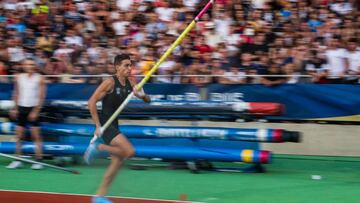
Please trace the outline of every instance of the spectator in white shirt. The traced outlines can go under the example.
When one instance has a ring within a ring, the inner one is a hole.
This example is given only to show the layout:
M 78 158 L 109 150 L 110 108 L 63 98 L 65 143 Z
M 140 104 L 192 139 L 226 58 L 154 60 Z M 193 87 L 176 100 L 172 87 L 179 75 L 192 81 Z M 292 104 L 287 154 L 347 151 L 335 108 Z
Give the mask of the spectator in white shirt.
M 240 84 L 245 83 L 246 79 L 246 73 L 244 71 L 240 71 L 238 67 L 233 67 L 235 66 L 231 67 L 229 71 L 227 71 L 224 73 L 224 77 L 226 80 L 227 81 L 222 84 Z
M 184 7 L 185 5 L 188 9 L 193 10 L 197 7 L 196 6 L 199 2 L 199 0 L 183 0 Z
M 214 20 L 216 28 L 216 32 L 223 38 L 225 38 L 229 36 L 230 32 L 230 27 L 233 22 L 232 18 L 229 16 L 229 12 L 221 10 L 217 12 L 215 12 L 215 14 L 216 16 Z
M 343 81 L 343 77 L 346 73 L 347 72 L 346 67 L 346 50 L 342 48 L 339 47 L 339 39 L 338 39 L 334 37 L 330 41 L 329 46 L 325 52 L 325 56 L 327 61 L 327 63 L 329 70 L 329 80 L 334 83 L 342 83 Z
M 82 37 L 76 35 L 75 31 L 71 29 L 67 31 L 67 34 L 65 38 L 63 39 L 65 39 L 65 43 L 67 44 L 76 46 L 81 47 L 83 46 L 83 41 Z
M 167 76 L 163 77 L 159 77 L 157 78 L 157 82 L 162 83 L 171 83 L 172 81 L 171 76 L 169 76 L 170 74 L 171 75 L 177 64 L 172 55 L 170 55 L 169 58 L 160 65 L 158 70 L 157 73 L 159 75 L 167 75 Z
M 159 20 L 159 15 L 156 13 L 150 13 L 147 15 L 147 19 L 150 21 L 145 25 L 147 34 L 153 38 L 157 38 L 159 33 L 163 32 L 167 30 L 167 24 Z
M 22 10 L 31 9 L 35 8 L 35 2 L 31 0 L 27 0 L 25 1 L 21 1 L 16 3 L 16 9 L 18 10 Z
M 214 23 L 212 22 L 208 22 L 205 26 L 206 32 L 205 30 L 205 34 L 204 32 L 206 44 L 213 48 L 215 48 L 219 45 L 218 44 L 224 41 L 222 37 L 216 32 Z
M 74 49 L 70 47 L 70 46 L 65 43 L 65 41 L 60 41 L 59 44 L 59 48 L 57 48 L 54 52 L 54 57 L 58 57 L 57 58 L 61 56 L 62 55 L 70 56 L 74 51 Z
M 96 62 L 100 57 L 101 51 L 102 49 L 99 45 L 99 40 L 97 39 L 92 39 L 90 45 L 90 46 L 91 47 L 87 48 L 87 52 L 89 56 L 91 62 Z
M 347 2 L 346 2 L 343 0 L 337 0 L 336 3 L 334 3 L 330 4 L 330 9 L 339 14 L 344 15 L 350 13 L 353 9 L 351 3 Z
M 117 2 L 116 3 L 118 8 L 124 11 L 128 11 L 131 7 L 134 2 L 134 0 L 117 0 Z
M 5 0 L 2 4 L 3 8 L 6 10 L 11 10 L 15 11 L 17 8 L 17 1 L 15 0 Z
M 20 46 L 21 39 L 20 38 L 16 38 L 14 39 L 10 39 L 8 42 L 8 47 L 9 61 L 13 63 L 19 63 L 25 59 L 25 53 L 22 46 Z
M 124 15 L 123 11 L 119 11 L 118 14 L 118 19 L 114 22 L 112 24 L 113 29 L 115 32 L 115 34 L 119 36 L 120 35 L 124 35 L 126 34 L 126 30 L 127 26 L 131 23 L 125 19 L 125 13 Z
M 357 42 L 355 38 L 352 38 L 348 43 L 348 48 L 346 56 L 348 67 L 347 74 L 350 75 L 354 75 L 354 76 L 350 76 L 346 78 L 346 82 L 354 84 L 359 82 L 359 76 L 355 76 L 360 74 L 360 49 Z
M 174 9 L 169 7 L 169 3 L 167 1 L 163 1 L 162 4 L 162 6 L 155 9 L 155 11 L 159 16 L 160 20 L 167 22 L 170 22 L 172 18 L 174 10 Z

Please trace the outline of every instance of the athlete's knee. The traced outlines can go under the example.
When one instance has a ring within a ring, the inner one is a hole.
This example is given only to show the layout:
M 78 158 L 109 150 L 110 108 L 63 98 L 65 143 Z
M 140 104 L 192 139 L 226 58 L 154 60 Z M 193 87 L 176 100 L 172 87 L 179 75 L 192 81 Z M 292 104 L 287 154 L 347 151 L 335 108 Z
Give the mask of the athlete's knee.
M 31 127 L 31 134 L 32 138 L 36 141 L 42 141 L 42 138 L 40 134 L 39 129 L 38 127 Z
M 126 158 L 129 158 L 134 156 L 135 155 L 135 151 L 133 147 L 131 147 L 127 149 L 126 152 Z
M 39 142 L 43 141 L 42 140 L 42 137 L 40 135 L 36 134 L 33 134 L 31 135 L 33 140 Z
M 15 136 L 17 141 L 21 141 L 23 139 L 25 131 L 25 127 L 21 126 L 17 126 L 16 132 L 16 136 Z

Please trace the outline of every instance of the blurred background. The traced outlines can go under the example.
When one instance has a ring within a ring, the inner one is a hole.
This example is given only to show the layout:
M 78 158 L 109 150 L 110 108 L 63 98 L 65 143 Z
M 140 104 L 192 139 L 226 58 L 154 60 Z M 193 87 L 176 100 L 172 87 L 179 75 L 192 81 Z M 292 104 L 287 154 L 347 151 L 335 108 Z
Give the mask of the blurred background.
M 150 82 L 165 83 L 184 83 L 202 86 L 213 83 L 229 84 L 260 83 L 270 86 L 274 83 L 345 83 L 358 84 L 359 64 L 359 37 L 360 28 L 359 3 L 354 0 L 307 0 L 303 1 L 293 0 L 219 0 L 213 9 L 207 12 L 191 33 L 174 52 L 172 56 L 161 66 L 157 74 L 166 76 L 154 79 Z M 48 78 L 48 82 L 97 83 L 100 78 L 91 78 L 73 77 L 68 75 L 87 75 L 114 74 L 112 62 L 115 53 L 129 53 L 134 61 L 133 75 L 144 75 L 184 29 L 206 2 L 198 0 L 172 0 L 168 1 L 150 0 L 85 1 L 81 0 L 67 1 L 47 0 L 3 0 L 0 5 L 0 75 L 11 75 L 22 71 L 20 64 L 24 58 L 30 57 L 36 60 L 40 72 L 46 75 L 62 75 L 57 78 Z M 201 75 L 202 77 L 186 77 L 186 75 Z M 268 75 L 279 75 L 269 79 Z

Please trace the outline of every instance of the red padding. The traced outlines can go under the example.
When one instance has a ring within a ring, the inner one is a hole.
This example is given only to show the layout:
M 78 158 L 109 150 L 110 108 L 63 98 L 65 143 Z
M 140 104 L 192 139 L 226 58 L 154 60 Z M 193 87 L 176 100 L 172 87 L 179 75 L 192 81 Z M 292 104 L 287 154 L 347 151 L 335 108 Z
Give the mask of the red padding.
M 282 140 L 282 130 L 280 129 L 273 129 L 273 140 L 276 142 L 281 142 Z
M 248 111 L 253 114 L 260 115 L 282 115 L 285 111 L 285 106 L 279 103 L 267 102 L 249 102 L 249 107 Z
M 271 161 L 271 153 L 268 151 L 262 150 L 260 153 L 260 163 L 266 164 L 264 163 L 270 163 Z

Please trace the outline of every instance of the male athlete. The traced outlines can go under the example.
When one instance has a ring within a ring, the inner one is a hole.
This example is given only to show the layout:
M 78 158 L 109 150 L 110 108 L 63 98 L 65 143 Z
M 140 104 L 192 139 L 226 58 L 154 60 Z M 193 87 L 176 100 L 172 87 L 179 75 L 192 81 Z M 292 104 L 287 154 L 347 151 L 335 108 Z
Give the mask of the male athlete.
M 137 91 L 135 87 L 135 82 L 129 80 L 132 64 L 129 56 L 125 54 L 115 56 L 114 65 L 116 70 L 116 74 L 110 78 L 103 81 L 90 98 L 88 102 L 89 109 L 93 120 L 96 126 L 95 135 L 99 136 L 101 126 L 105 124 L 106 122 L 132 91 L 134 91 L 135 96 L 148 103 L 151 101 L 150 97 L 144 93 L 143 89 Z M 104 197 L 111 183 L 115 177 L 124 160 L 134 155 L 134 150 L 132 144 L 127 140 L 125 136 L 120 133 L 117 118 L 111 124 L 104 132 L 101 137 L 101 139 L 97 139 L 94 143 L 91 143 L 84 155 L 85 162 L 89 164 L 99 151 L 106 151 L 110 153 L 111 157 L 111 162 L 104 176 L 96 195 L 93 199 L 93 203 L 111 203 L 111 201 Z M 100 115 L 97 111 L 96 104 L 98 101 L 102 101 L 102 107 Z
M 29 58 L 23 61 L 23 68 L 25 73 L 18 74 L 15 78 L 14 83 L 13 99 L 15 103 L 15 107 L 10 111 L 10 116 L 13 118 L 17 118 L 18 121 L 16 129 L 16 154 L 21 156 L 21 143 L 24 136 L 25 130 L 28 123 L 31 125 L 31 135 L 34 141 L 36 146 L 35 151 L 35 158 L 39 161 L 42 157 L 42 138 L 40 134 L 39 119 L 39 115 L 45 98 L 46 92 L 46 85 L 45 80 L 37 71 L 36 63 L 33 59 Z M 14 169 L 23 167 L 23 163 L 19 161 L 13 161 L 6 167 L 9 169 Z M 43 166 L 39 164 L 34 164 L 30 167 L 35 170 L 43 169 Z

